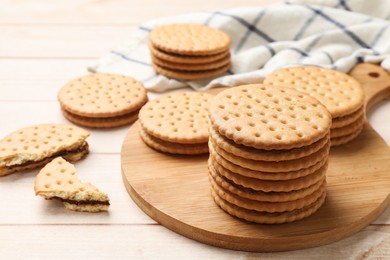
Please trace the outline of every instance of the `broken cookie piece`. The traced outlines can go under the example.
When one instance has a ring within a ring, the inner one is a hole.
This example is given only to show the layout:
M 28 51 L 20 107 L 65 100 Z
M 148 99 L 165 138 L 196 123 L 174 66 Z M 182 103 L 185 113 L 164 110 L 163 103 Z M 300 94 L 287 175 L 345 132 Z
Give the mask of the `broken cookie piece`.
M 39 173 L 36 178 L 35 185 L 35 194 L 43 197 L 48 200 L 57 199 L 63 202 L 66 209 L 77 211 L 94 212 L 107 211 L 110 205 L 108 196 L 89 183 L 85 183 L 79 180 L 76 174 L 76 170 L 74 166 L 59 156 L 46 165 Z
M 54 158 L 61 156 L 70 161 L 77 161 L 83 158 L 89 151 L 88 143 L 84 140 L 89 136 L 89 132 L 81 128 L 75 126 L 63 124 L 43 124 L 22 129 L 12 133 L 0 140 L 0 176 L 7 175 L 16 172 L 38 168 L 43 166 L 49 162 Z

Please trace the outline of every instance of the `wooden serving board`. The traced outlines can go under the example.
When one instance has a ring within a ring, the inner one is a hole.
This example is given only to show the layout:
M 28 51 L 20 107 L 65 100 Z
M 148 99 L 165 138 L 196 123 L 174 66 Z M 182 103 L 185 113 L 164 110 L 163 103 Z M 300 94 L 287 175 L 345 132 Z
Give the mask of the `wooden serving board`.
M 138 136 L 139 123 L 135 123 L 131 128 L 123 144 L 121 157 L 123 178 L 126 188 L 133 199 L 143 211 L 158 222 L 170 229 L 185 236 L 204 243 L 224 248 L 249 251 L 280 251 L 306 248 L 327 244 L 353 234 L 366 226 L 378 217 L 390 203 L 390 149 L 379 135 L 378 135 L 367 122 L 363 131 L 356 140 L 346 145 L 330 149 L 330 165 L 327 175 L 328 187 L 328 195 L 325 203 L 318 212 L 306 219 L 292 223 L 276 225 L 263 225 L 246 222 L 233 217 L 221 210 L 212 200 L 207 175 L 207 155 L 199 156 L 175 156 L 157 152 L 146 146 Z M 360 64 L 350 74 L 363 84 L 366 94 L 366 103 L 368 108 L 380 100 L 390 95 L 390 76 L 380 67 L 370 64 Z

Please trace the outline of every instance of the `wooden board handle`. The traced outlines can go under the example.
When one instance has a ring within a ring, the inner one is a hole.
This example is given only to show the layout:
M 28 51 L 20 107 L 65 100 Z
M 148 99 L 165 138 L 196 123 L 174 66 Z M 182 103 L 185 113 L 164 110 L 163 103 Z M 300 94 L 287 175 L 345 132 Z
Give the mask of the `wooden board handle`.
M 350 75 L 360 82 L 365 92 L 365 96 L 366 114 L 370 108 L 377 103 L 385 99 L 390 96 L 390 74 L 385 70 L 381 67 L 377 65 L 368 63 L 364 63 L 356 66 L 351 70 Z

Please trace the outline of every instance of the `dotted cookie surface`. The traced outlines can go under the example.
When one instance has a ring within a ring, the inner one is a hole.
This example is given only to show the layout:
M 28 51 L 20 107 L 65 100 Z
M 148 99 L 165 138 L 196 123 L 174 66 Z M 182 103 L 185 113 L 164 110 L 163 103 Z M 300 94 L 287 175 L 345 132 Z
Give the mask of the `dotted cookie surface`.
M 177 143 L 207 143 L 209 135 L 208 132 L 208 123 L 207 118 L 210 102 L 213 96 L 205 93 L 191 92 L 181 92 L 172 94 L 150 101 L 140 110 L 139 119 L 142 127 L 146 133 L 150 135 L 165 141 Z
M 224 32 L 204 25 L 190 24 L 172 24 L 158 27 L 152 30 L 150 34 L 150 39 L 151 43 L 155 48 L 172 53 L 194 55 L 209 55 L 219 53 L 225 51 L 230 47 L 231 41 L 230 37 Z
M 277 71 L 270 75 L 264 80 L 264 84 L 290 87 L 313 96 L 326 106 L 333 118 L 347 115 L 357 110 L 362 107 L 364 100 L 364 94 L 361 85 L 353 78 L 343 73 L 333 70 L 310 66 L 303 66 L 299 67 L 290 67 Z
M 96 73 L 84 76 L 71 81 L 62 87 L 58 95 L 58 99 L 63 109 L 76 115 L 82 116 L 99 118 L 120 116 L 134 111 L 140 108 L 147 100 L 147 94 L 143 85 L 131 77 L 115 74 Z
M 21 164 L 26 161 L 38 161 L 50 156 L 59 151 L 66 150 L 71 150 L 79 147 L 89 135 L 87 131 L 78 127 L 70 125 L 54 124 L 44 124 L 25 128 L 12 133 L 1 140 L 0 141 L 0 166 L 4 165 L 6 166 L 16 164 Z
M 228 89 L 217 94 L 210 107 L 210 118 L 212 126 L 222 135 L 238 144 L 266 150 L 279 149 L 289 149 L 296 148 L 312 144 L 328 134 L 331 124 L 331 117 L 328 111 L 320 102 L 306 94 L 300 92 L 293 89 L 259 84 L 253 84 Z

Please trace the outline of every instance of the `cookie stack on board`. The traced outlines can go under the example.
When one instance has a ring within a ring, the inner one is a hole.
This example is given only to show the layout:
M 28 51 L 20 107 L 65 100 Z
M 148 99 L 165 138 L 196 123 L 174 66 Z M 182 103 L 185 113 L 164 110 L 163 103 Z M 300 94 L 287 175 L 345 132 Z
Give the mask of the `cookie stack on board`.
M 116 74 L 97 73 L 81 77 L 71 81 L 62 87 L 58 95 L 58 99 L 60 103 L 63 114 L 68 120 L 78 125 L 95 128 L 108 128 L 121 126 L 132 123 L 138 119 L 138 114 L 139 110 L 148 100 L 146 91 L 144 87 L 141 83 L 130 77 Z
M 210 78 L 224 74 L 230 67 L 230 54 L 229 50 L 231 42 L 230 37 L 224 32 L 220 30 L 211 28 L 204 25 L 188 24 L 172 24 L 158 27 L 152 30 L 150 34 L 150 48 L 153 68 L 159 73 L 170 78 L 181 80 L 196 80 Z
M 156 150 L 163 152 L 175 154 L 199 154 L 208 153 L 208 123 L 207 118 L 210 101 L 213 96 L 205 93 L 187 92 L 181 92 L 169 95 L 150 101 L 140 110 L 139 119 L 141 125 L 140 130 L 140 136 L 144 143 Z
M 239 218 L 254 222 L 270 224 L 283 223 L 295 221 L 311 215 L 318 210 L 325 200 L 326 194 L 326 183 L 325 174 L 327 169 L 330 144 L 330 138 L 331 116 L 328 111 L 320 102 L 306 94 L 300 92 L 293 89 L 259 84 L 235 87 L 224 91 L 215 96 L 210 106 L 209 173 L 212 195 L 216 203 L 226 212 Z
M 331 139 L 332 146 L 335 146 L 347 143 L 357 137 L 363 128 L 365 119 L 364 108 L 364 93 L 360 83 L 348 75 L 332 70 L 310 66 L 303 67 L 291 67 L 280 70 L 272 74 L 265 79 L 264 84 L 290 87 L 306 93 L 320 101 L 328 109 L 332 116 Z

